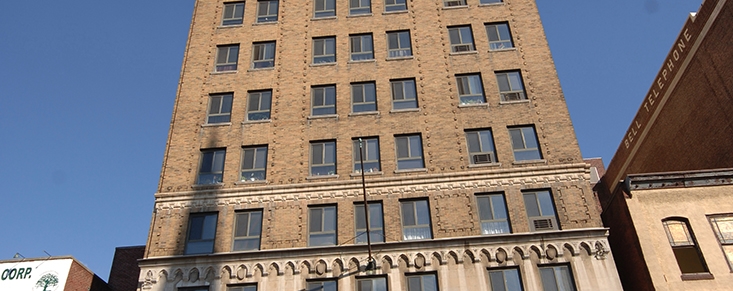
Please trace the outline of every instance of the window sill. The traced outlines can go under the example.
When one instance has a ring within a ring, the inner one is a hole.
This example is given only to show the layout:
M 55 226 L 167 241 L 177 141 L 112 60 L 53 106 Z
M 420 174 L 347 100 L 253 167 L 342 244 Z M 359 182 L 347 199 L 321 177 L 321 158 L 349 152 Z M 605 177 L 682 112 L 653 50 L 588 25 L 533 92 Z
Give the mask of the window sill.
M 357 14 L 351 15 L 351 14 L 345 17 L 350 18 L 367 17 L 372 16 L 374 15 L 370 12 L 371 13 Z
M 320 176 L 310 176 L 306 177 L 306 180 L 313 180 L 328 179 L 332 179 L 339 178 L 339 175 L 322 175 Z
M 414 56 L 404 56 L 406 57 L 401 57 L 387 58 L 386 61 L 395 61 L 406 60 L 410 60 L 414 58 Z
M 275 70 L 274 69 L 274 65 L 273 67 L 259 68 L 251 68 L 246 71 L 250 72 L 265 71 Z
M 310 120 L 317 119 L 329 119 L 333 118 L 334 119 L 338 119 L 339 116 L 336 114 L 331 114 L 327 115 L 323 115 L 309 116 L 306 118 Z
M 501 165 L 501 163 L 485 163 L 483 164 L 470 164 L 469 163 L 468 168 L 476 168 L 493 167 L 500 167 Z
M 315 17 L 311 18 L 311 21 L 326 20 L 330 20 L 337 19 L 337 16 L 327 16 L 323 17 Z
M 470 51 L 462 52 L 452 52 L 448 55 L 454 56 L 463 55 L 467 55 L 478 54 L 478 51 L 474 50 Z
M 377 175 L 381 175 L 385 174 L 381 171 L 376 171 L 378 172 L 364 172 L 364 176 L 371 176 Z M 354 172 L 349 175 L 352 177 L 360 177 L 362 174 L 359 172 Z
M 217 26 L 217 29 L 221 29 L 234 28 L 243 27 L 243 24 L 237 24 L 233 25 L 223 25 Z
M 524 100 L 512 101 L 500 101 L 499 103 L 500 105 L 511 104 L 515 104 L 528 103 L 531 101 L 528 99 L 522 99 Z
M 348 61 L 348 64 L 352 64 L 367 63 L 374 63 L 377 61 L 374 59 L 369 59 L 367 60 L 352 60 Z
M 516 51 L 516 48 L 514 47 L 510 47 L 512 48 L 505 48 L 501 49 L 489 50 L 489 52 L 501 52 L 512 51 Z
M 481 3 L 477 6 L 481 7 L 485 7 L 498 6 L 502 6 L 506 4 L 503 2 L 499 2 L 497 3 L 489 3 L 481 4 Z
M 475 104 L 460 104 L 459 103 L 458 108 L 468 108 L 485 107 L 489 107 L 489 104 L 487 103 L 477 103 Z
M 231 126 L 231 122 L 225 122 L 227 123 L 222 123 L 206 124 L 202 124 L 201 126 L 202 128 L 209 127 L 227 126 Z
M 408 108 L 406 109 L 396 109 L 390 110 L 390 113 L 396 113 L 413 112 L 419 112 L 422 110 L 419 108 Z
M 246 120 L 241 123 L 241 124 L 245 125 L 246 124 L 253 124 L 266 123 L 270 123 L 273 121 L 270 119 L 265 119 L 263 120 Z
M 256 22 L 251 25 L 253 26 L 270 25 L 274 25 L 278 24 L 278 21 L 271 21 L 267 22 Z
M 519 161 L 515 161 L 511 164 L 515 165 L 519 165 L 538 164 L 545 164 L 548 162 L 544 159 L 540 159 L 538 160 L 533 160 Z
M 459 5 L 461 6 L 456 6 L 442 7 L 443 10 L 448 10 L 461 9 L 465 9 L 469 7 L 468 5 Z
M 233 70 L 231 71 L 214 71 L 209 74 L 214 75 L 219 75 L 232 74 L 236 74 L 237 72 L 237 70 Z
M 195 190 L 215 189 L 219 189 L 223 187 L 224 185 L 224 183 L 218 183 L 214 184 L 200 184 L 192 185 L 191 188 Z
M 708 272 L 704 272 L 702 273 L 695 273 L 681 274 L 681 280 L 685 281 L 702 280 L 710 280 L 714 279 L 714 275 Z
M 396 11 L 386 11 L 382 12 L 383 15 L 400 14 L 404 14 L 408 13 L 408 10 L 400 10 Z
M 330 62 L 328 63 L 312 63 L 311 62 L 310 67 L 320 67 L 329 66 L 333 66 L 337 65 L 337 62 Z
M 422 172 L 428 172 L 428 169 L 426 168 L 416 168 L 418 169 L 413 169 L 395 170 L 394 173 L 396 174 L 405 173 Z
M 268 183 L 267 180 L 258 180 L 252 181 L 243 180 L 235 182 L 235 185 L 242 185 L 259 184 L 266 184 Z
M 350 116 L 356 116 L 373 115 L 380 115 L 379 111 L 367 111 L 363 112 L 353 112 L 347 115 Z

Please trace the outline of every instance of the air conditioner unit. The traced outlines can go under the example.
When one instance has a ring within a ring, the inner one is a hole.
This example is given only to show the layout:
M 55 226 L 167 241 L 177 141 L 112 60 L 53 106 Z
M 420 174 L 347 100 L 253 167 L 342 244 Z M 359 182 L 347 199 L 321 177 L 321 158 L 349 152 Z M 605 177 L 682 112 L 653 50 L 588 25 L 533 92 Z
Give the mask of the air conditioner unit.
M 554 217 L 531 217 L 530 219 L 529 217 L 530 226 L 530 230 L 533 231 L 539 231 L 554 230 L 558 229 L 557 224 L 557 223 Z
M 502 94 L 504 101 L 517 101 L 524 100 L 524 93 L 522 92 L 513 92 L 509 93 L 504 93 Z
M 465 44 L 463 45 L 457 45 L 453 46 L 454 52 L 465 52 L 470 51 L 472 50 L 470 45 L 469 44 Z
M 475 164 L 481 164 L 490 163 L 494 163 L 495 161 L 493 157 L 493 153 L 487 153 L 485 154 L 477 154 L 472 156 L 474 165 Z

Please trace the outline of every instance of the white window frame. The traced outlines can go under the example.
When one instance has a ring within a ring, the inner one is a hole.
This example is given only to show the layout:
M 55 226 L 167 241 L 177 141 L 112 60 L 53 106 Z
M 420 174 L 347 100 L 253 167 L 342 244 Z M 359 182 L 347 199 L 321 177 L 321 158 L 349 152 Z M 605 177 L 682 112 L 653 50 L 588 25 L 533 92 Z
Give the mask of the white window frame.
M 733 271 L 733 214 L 720 214 L 708 216 L 709 221 L 723 252 L 730 269 Z
M 497 84 L 498 84 L 501 101 L 505 102 L 522 101 L 527 99 L 523 83 L 523 79 L 520 71 L 505 71 L 503 72 L 496 72 Z
M 315 141 L 310 143 L 310 161 L 309 172 L 311 176 L 337 175 L 337 161 L 336 157 L 337 153 L 336 142 L 335 140 L 328 140 L 326 141 Z M 325 169 L 326 173 L 322 175 L 320 170 L 316 172 L 315 168 L 321 168 Z M 320 151 L 321 160 L 316 160 L 315 154 Z M 332 150 L 329 152 L 329 145 Z
M 223 8 L 222 19 L 221 26 L 228 26 L 241 25 L 243 22 L 244 2 L 225 2 Z
M 388 59 L 404 58 L 408 58 L 413 56 L 411 46 L 411 38 L 409 30 L 403 30 L 401 31 L 393 31 L 387 32 L 387 37 Z
M 261 69 L 270 68 L 274 67 L 274 63 L 276 51 L 276 41 L 268 41 L 266 42 L 261 42 L 253 43 L 252 58 L 252 69 Z
M 243 147 L 242 154 L 241 174 L 240 179 L 242 181 L 264 181 L 267 177 L 266 170 L 267 172 L 267 165 L 268 145 L 262 146 L 251 146 Z M 251 161 L 246 160 L 251 157 Z M 247 165 L 251 165 L 248 168 Z
M 401 79 L 397 80 L 390 80 L 390 83 L 392 95 L 392 106 L 393 110 L 412 109 L 418 108 L 418 103 L 417 94 L 416 83 L 415 79 Z
M 427 199 L 419 199 L 415 200 L 406 200 L 400 201 L 401 222 L 403 233 L 403 241 L 414 240 L 424 240 L 433 238 L 431 225 L 432 221 L 430 209 L 430 205 Z M 420 221 L 421 212 L 427 212 L 421 215 L 427 215 L 428 222 Z M 406 211 L 405 207 L 410 204 L 411 211 Z M 408 220 L 409 217 L 412 221 Z
M 458 91 L 459 101 L 460 105 L 481 104 L 486 104 L 486 99 L 484 93 L 484 88 L 482 79 L 481 74 L 475 73 L 477 74 L 472 74 L 456 75 L 456 83 Z
M 516 127 L 510 127 L 509 130 L 510 138 L 512 145 L 515 161 L 521 161 L 542 160 L 542 154 L 538 138 L 534 126 L 518 126 Z M 521 144 L 519 144 L 518 137 L 521 137 Z M 530 154 L 526 157 L 523 156 L 528 153 Z M 517 137 L 515 142 L 515 136 Z
M 498 163 L 498 158 L 497 160 L 492 130 L 490 129 L 478 129 L 474 130 L 465 130 L 466 144 L 469 155 L 469 162 L 472 164 L 489 164 Z M 475 139 L 476 144 L 474 146 L 471 141 Z
M 190 213 L 188 220 L 188 225 L 186 237 L 186 242 L 184 252 L 185 255 L 202 254 L 210 254 L 214 252 L 214 248 L 216 236 L 216 232 L 218 213 L 214 212 L 208 212 L 204 213 Z M 201 225 L 200 224 L 201 229 L 194 232 L 193 227 L 194 229 L 193 221 L 198 218 L 202 218 Z M 191 236 L 195 233 L 200 233 L 201 237 L 192 238 Z M 207 250 L 194 250 L 194 244 L 199 245 L 195 247 Z
M 373 38 L 372 34 L 359 34 L 355 35 L 350 35 L 350 61 L 355 61 L 374 60 L 374 53 Z
M 233 98 L 233 93 L 220 93 L 216 94 L 211 94 L 209 98 L 209 104 L 207 113 L 206 124 L 214 124 L 229 123 L 231 120 L 231 114 Z
M 311 86 L 311 116 L 330 115 L 336 114 L 336 95 L 337 93 L 335 85 L 321 85 L 317 86 Z M 329 99 L 329 92 L 332 92 L 333 96 Z M 326 112 L 321 114 L 321 111 Z
M 451 53 L 470 52 L 475 51 L 474 41 L 473 39 L 471 25 L 463 25 L 461 26 L 454 26 L 448 27 L 449 38 L 451 45 Z
M 321 64 L 336 63 L 336 36 L 329 36 L 327 37 L 321 37 L 313 38 L 313 53 L 312 64 Z
M 489 50 L 492 51 L 510 49 L 514 48 L 511 30 L 507 22 L 500 22 L 496 23 L 486 23 L 485 26 L 487 32 L 487 36 L 489 41 Z M 505 30 L 501 29 L 505 27 Z
M 257 0 L 257 8 L 256 23 L 269 23 L 278 21 L 279 4 L 279 0 Z
M 232 244 L 232 251 L 254 251 L 260 249 L 263 215 L 263 210 L 247 210 L 245 211 L 239 211 L 235 212 L 235 217 L 234 230 Z M 256 247 L 238 247 L 237 242 L 254 242 L 254 244 L 249 244 L 245 243 L 245 246 L 250 245 L 256 245 Z M 244 227 L 244 234 L 238 233 L 240 229 L 240 224 L 245 217 L 246 219 L 246 224 Z
M 314 18 L 333 17 L 337 16 L 336 15 L 336 0 L 314 0 Z M 319 4 L 322 5 L 322 9 L 319 10 Z
M 204 185 L 221 184 L 223 180 L 223 175 L 225 166 L 226 154 L 226 150 L 222 148 L 217 149 L 209 149 L 201 150 L 201 155 L 199 163 L 199 170 L 197 174 L 197 185 Z M 204 169 L 204 167 L 207 163 L 210 164 L 209 169 Z M 205 160 L 210 157 L 211 161 L 209 162 Z
M 336 205 L 324 205 L 320 206 L 308 206 L 308 246 L 334 246 L 338 244 L 338 240 L 337 236 L 338 232 L 338 210 Z M 332 242 L 328 243 L 316 244 L 313 236 L 317 236 L 332 237 Z M 320 215 L 320 224 L 316 230 L 313 224 L 316 215 Z M 333 222 L 333 229 L 328 229 L 327 220 L 332 218 Z M 333 217 L 327 217 L 330 213 L 326 210 L 331 210 Z
M 370 201 L 368 202 L 370 229 L 370 237 L 371 243 L 385 242 L 383 211 L 382 203 L 378 201 Z M 366 229 L 366 225 L 364 209 L 364 203 L 356 203 L 354 207 L 355 235 L 354 244 L 367 244 Z M 363 225 L 363 228 L 359 225 Z
M 375 82 L 362 82 L 358 83 L 351 83 L 352 107 L 352 113 L 367 112 L 375 112 L 378 110 L 377 101 L 376 90 L 376 86 Z M 361 97 L 361 99 L 357 98 Z
M 217 45 L 217 55 L 215 61 L 215 72 L 227 72 L 236 71 L 238 66 L 239 44 L 230 44 L 226 45 Z

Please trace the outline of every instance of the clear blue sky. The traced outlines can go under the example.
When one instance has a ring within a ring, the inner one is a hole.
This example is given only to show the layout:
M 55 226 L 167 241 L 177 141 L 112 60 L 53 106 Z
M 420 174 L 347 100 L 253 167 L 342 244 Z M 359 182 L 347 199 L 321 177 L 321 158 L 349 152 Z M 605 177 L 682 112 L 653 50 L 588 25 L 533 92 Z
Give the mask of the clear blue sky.
M 147 0 L 117 1 L 84 0 L 62 1 L 24 1 L 4 0 L 0 5 L 0 259 L 10 259 L 17 252 L 29 258 L 44 256 L 44 250 L 53 255 L 73 255 L 101 277 L 107 279 L 115 247 L 145 244 L 185 45 L 193 7 L 194 0 L 151 1 Z M 584 157 L 602 157 L 608 163 L 689 13 L 698 9 L 702 0 L 630 0 L 608 1 L 571 0 L 537 0 L 565 95 Z

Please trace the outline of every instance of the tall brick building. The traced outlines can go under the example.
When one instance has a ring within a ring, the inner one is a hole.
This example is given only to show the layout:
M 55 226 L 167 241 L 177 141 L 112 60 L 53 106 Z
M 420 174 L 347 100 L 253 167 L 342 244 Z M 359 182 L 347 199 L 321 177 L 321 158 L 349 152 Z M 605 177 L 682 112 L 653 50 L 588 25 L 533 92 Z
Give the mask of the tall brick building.
M 590 185 L 590 166 L 583 162 L 534 0 L 457 0 L 435 1 L 378 0 L 250 1 L 197 0 L 195 7 L 144 259 L 140 261 L 140 290 L 571 290 L 620 290 L 620 285 Z M 367 243 L 367 224 L 370 228 L 371 260 Z

